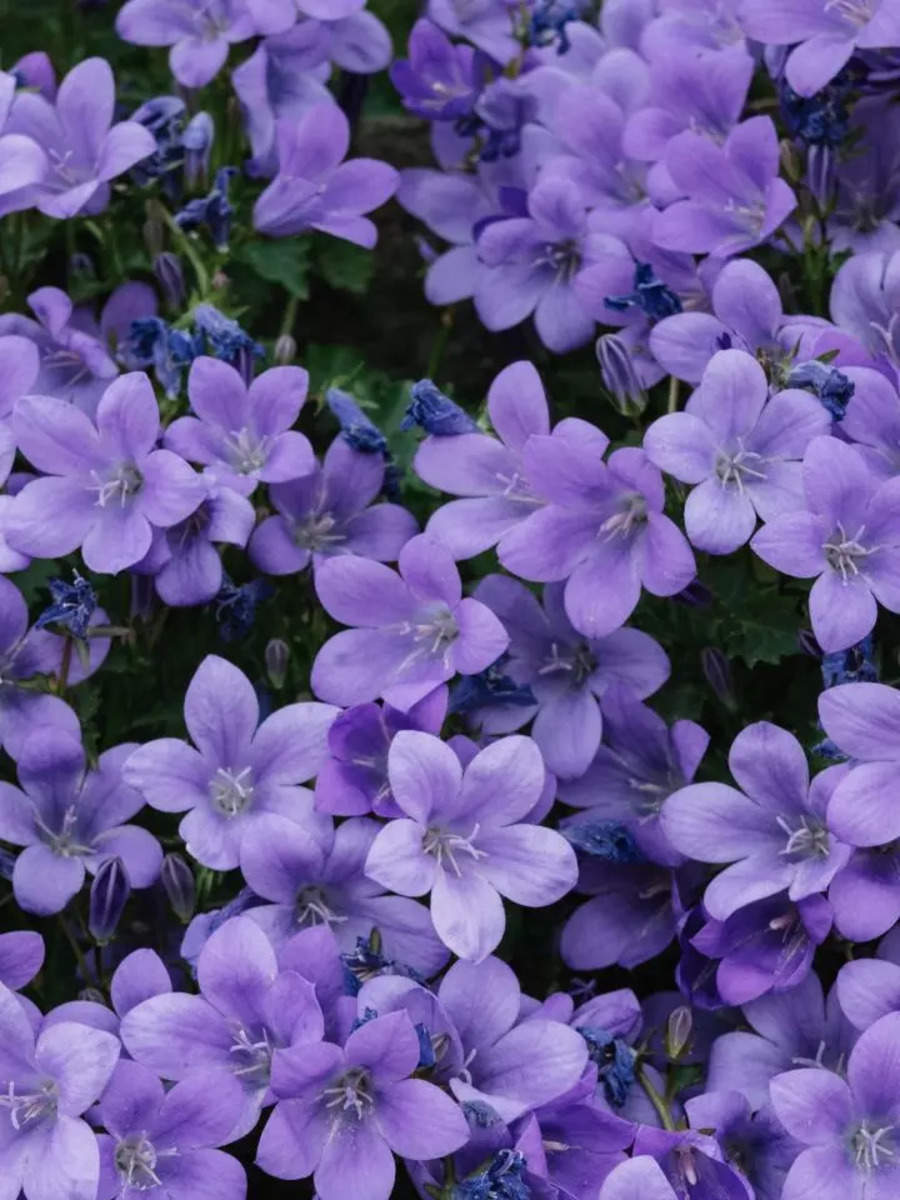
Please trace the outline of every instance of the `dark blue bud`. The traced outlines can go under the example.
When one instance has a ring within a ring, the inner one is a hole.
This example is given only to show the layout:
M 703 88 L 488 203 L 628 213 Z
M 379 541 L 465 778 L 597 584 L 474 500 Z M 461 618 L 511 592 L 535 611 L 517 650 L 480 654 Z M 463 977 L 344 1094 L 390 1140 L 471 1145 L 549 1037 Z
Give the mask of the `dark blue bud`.
M 384 455 L 387 450 L 387 441 L 384 435 L 365 413 L 351 395 L 337 388 L 329 388 L 326 393 L 326 403 L 340 425 L 343 438 L 354 449 L 363 453 L 379 453 Z
M 576 1028 L 588 1044 L 590 1059 L 598 1066 L 598 1077 L 602 1084 L 608 1101 L 613 1107 L 622 1108 L 627 1098 L 629 1090 L 635 1079 L 635 1052 L 625 1041 L 598 1027 L 582 1027 Z
M 205 345 L 206 352 L 217 358 L 235 365 L 243 353 L 254 357 L 264 357 L 264 350 L 232 319 L 227 317 L 212 305 L 200 304 L 193 309 L 191 315 L 201 341 L 201 345 Z
M 357 1017 L 352 1023 L 350 1031 L 351 1033 L 378 1017 L 378 1012 L 373 1008 L 366 1006 L 362 1015 Z
M 153 265 L 153 269 L 166 303 L 171 309 L 180 309 L 184 304 L 186 297 L 186 288 L 182 269 L 180 261 L 176 255 L 169 251 L 164 251 L 156 256 Z
M 90 891 L 88 928 L 95 941 L 102 943 L 109 941 L 114 934 L 131 892 L 129 877 L 124 864 L 118 856 L 103 860 L 92 882 Z
M 874 643 L 871 633 L 860 642 L 848 649 L 823 655 L 821 665 L 823 684 L 826 689 L 840 684 L 877 681 L 878 675 L 877 667 L 874 661 Z
M 813 392 L 835 421 L 842 420 L 855 390 L 855 384 L 839 370 L 817 360 L 812 360 L 794 366 L 788 376 L 786 383 L 788 387 L 805 389 Z
M 223 572 L 223 581 L 219 591 L 213 602 L 215 606 L 215 615 L 222 641 L 231 642 L 243 640 L 249 633 L 254 621 L 257 605 L 273 593 L 272 585 L 266 580 L 259 578 L 242 585 L 237 585 Z
M 434 1048 L 429 1031 L 425 1025 L 421 1022 L 414 1025 L 419 1044 L 419 1060 L 416 1069 L 429 1069 L 435 1065 L 436 1059 Z
M 90 583 L 74 571 L 71 585 L 60 579 L 50 580 L 48 585 L 53 603 L 40 614 L 35 622 L 36 628 L 42 628 L 50 624 L 60 625 L 68 629 L 74 637 L 81 639 L 86 638 L 90 621 L 96 608 L 96 595 Z
M 561 828 L 560 831 L 572 846 L 586 855 L 615 863 L 634 863 L 644 861 L 644 856 L 638 847 L 631 832 L 622 825 L 611 821 L 596 821 L 596 822 L 572 824 Z
M 476 675 L 460 677 L 451 689 L 449 711 L 456 713 L 471 713 L 486 707 L 504 706 L 529 707 L 536 705 L 537 701 L 530 687 L 518 684 L 503 672 L 503 659 Z
M 411 387 L 411 401 L 400 427 L 403 431 L 417 425 L 427 433 L 436 436 L 451 436 L 479 431 L 477 425 L 463 409 L 438 389 L 431 380 L 422 379 Z
M 488 1128 L 501 1122 L 500 1116 L 493 1108 L 483 1101 L 473 1100 L 471 1101 L 464 1101 L 462 1105 L 463 1113 L 470 1125 L 479 1128 Z
M 682 311 L 682 303 L 675 292 L 655 276 L 652 266 L 648 263 L 636 262 L 634 277 L 634 291 L 625 295 L 604 297 L 604 304 L 613 311 L 625 311 L 630 308 L 639 308 L 654 322 Z
M 161 868 L 161 881 L 173 911 L 182 923 L 187 924 L 196 912 L 196 885 L 194 875 L 189 865 L 181 855 L 176 853 L 169 853 L 164 857 Z

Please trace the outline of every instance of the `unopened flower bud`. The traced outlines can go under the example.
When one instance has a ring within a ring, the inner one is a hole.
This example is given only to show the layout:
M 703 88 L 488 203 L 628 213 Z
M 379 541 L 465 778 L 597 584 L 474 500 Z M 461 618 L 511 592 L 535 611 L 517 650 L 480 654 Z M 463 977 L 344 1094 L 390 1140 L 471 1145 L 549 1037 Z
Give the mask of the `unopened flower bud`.
M 666 1027 L 665 1046 L 667 1055 L 673 1060 L 679 1059 L 687 1047 L 691 1037 L 693 1025 L 693 1019 L 691 1010 L 688 1006 L 681 1005 L 672 1010 L 669 1016 Z
M 709 606 L 712 602 L 713 594 L 708 587 L 696 578 L 680 592 L 672 596 L 672 600 L 691 608 L 700 608 Z
M 92 937 L 99 943 L 108 942 L 113 936 L 131 892 L 130 881 L 123 861 L 118 857 L 112 857 L 103 861 L 92 883 L 90 893 L 88 926 Z
M 189 188 L 206 179 L 215 129 L 213 118 L 206 112 L 198 112 L 188 123 L 182 136 L 182 145 L 185 151 L 184 167 L 186 182 Z
M 604 384 L 617 411 L 626 416 L 635 416 L 643 412 L 647 404 L 647 396 L 639 380 L 631 355 L 625 342 L 619 334 L 605 334 L 598 338 L 595 347 L 596 354 Z
M 161 868 L 161 881 L 173 911 L 182 923 L 188 923 L 193 916 L 196 908 L 196 886 L 193 873 L 189 865 L 181 855 L 176 853 L 169 853 L 164 857 Z
M 89 255 L 83 252 L 74 252 L 70 259 L 69 266 L 70 272 L 73 277 L 85 280 L 92 280 L 96 278 L 96 270 L 93 261 Z
M 700 654 L 701 668 L 704 676 L 711 689 L 716 696 L 727 708 L 732 709 L 736 706 L 732 674 L 730 665 L 722 651 L 714 647 L 705 647 Z
M 828 145 L 818 143 L 807 146 L 806 185 L 821 212 L 830 208 L 833 197 L 835 181 L 833 149 Z
M 274 359 L 277 364 L 282 365 L 288 365 L 294 362 L 297 354 L 297 346 L 296 341 L 293 336 L 288 333 L 281 333 L 277 339 L 274 348 Z
M 283 639 L 273 638 L 267 644 L 265 650 L 265 661 L 268 678 L 273 688 L 279 690 L 284 686 L 290 654 L 289 647 Z
M 800 648 L 806 654 L 817 659 L 822 658 L 822 651 L 812 631 L 808 629 L 801 629 L 798 633 L 797 638 Z
M 107 1000 L 102 991 L 92 986 L 89 986 L 82 989 L 78 994 L 77 999 L 82 1002 L 98 1004 L 107 1007 Z
M 779 148 L 781 168 L 783 173 L 789 181 L 796 182 L 801 179 L 803 170 L 798 149 L 792 141 L 786 138 L 781 140 Z
M 153 266 L 154 272 L 158 281 L 166 303 L 171 309 L 180 311 L 184 306 L 186 299 L 186 290 L 183 273 L 180 261 L 176 255 L 170 251 L 164 251 L 156 256 Z

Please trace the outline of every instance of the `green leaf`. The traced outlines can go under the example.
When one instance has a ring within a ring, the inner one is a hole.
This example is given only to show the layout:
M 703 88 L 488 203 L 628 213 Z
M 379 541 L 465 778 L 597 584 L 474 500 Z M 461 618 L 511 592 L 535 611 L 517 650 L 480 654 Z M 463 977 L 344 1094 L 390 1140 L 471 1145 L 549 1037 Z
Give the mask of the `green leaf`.
M 303 301 L 309 298 L 308 276 L 310 265 L 310 245 L 307 238 L 283 238 L 276 241 L 251 241 L 244 244 L 236 256 L 238 260 L 245 263 L 262 279 L 268 282 L 280 284 L 289 294 Z
M 316 245 L 316 265 L 319 272 L 328 284 L 333 288 L 359 294 L 365 294 L 373 275 L 375 265 L 373 256 L 370 251 L 340 239 L 324 238 Z

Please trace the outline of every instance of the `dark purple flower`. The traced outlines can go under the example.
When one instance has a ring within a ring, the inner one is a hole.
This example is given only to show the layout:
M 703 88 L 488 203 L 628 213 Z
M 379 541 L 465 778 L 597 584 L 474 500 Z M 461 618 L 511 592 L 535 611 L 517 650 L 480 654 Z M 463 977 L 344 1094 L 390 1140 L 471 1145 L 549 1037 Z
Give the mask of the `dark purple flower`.
M 478 76 L 476 55 L 471 46 L 452 43 L 440 29 L 430 21 L 422 19 L 416 22 L 410 33 L 408 44 L 409 59 L 398 59 L 391 65 L 390 78 L 408 110 L 430 120 L 455 120 L 470 114 L 483 82 Z

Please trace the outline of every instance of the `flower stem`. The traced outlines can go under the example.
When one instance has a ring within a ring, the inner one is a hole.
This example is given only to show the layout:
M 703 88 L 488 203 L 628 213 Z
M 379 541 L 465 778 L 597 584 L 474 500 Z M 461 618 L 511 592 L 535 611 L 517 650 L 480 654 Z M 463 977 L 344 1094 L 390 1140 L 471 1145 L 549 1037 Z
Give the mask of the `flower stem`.
M 651 1103 L 659 1118 L 664 1129 L 671 1132 L 676 1131 L 676 1126 L 665 1100 L 656 1089 L 645 1069 L 641 1067 L 638 1072 L 638 1079 L 641 1086 Z

